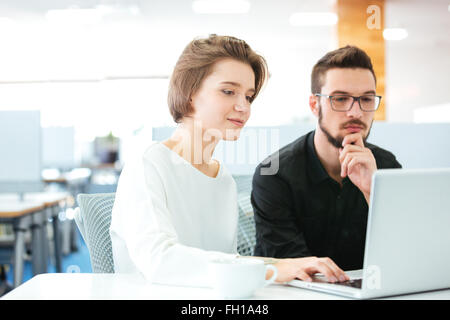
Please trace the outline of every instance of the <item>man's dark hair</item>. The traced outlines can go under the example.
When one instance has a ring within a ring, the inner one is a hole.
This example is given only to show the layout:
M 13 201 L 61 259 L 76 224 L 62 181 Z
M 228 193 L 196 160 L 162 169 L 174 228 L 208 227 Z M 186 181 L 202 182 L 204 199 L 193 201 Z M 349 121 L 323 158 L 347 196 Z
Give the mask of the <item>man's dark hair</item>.
M 334 68 L 361 68 L 370 70 L 374 77 L 376 84 L 376 78 L 370 57 L 361 49 L 355 46 L 348 45 L 333 51 L 329 52 L 317 62 L 313 68 L 311 76 L 311 91 L 313 94 L 317 93 L 321 93 L 321 89 L 324 84 L 324 78 L 327 71 Z

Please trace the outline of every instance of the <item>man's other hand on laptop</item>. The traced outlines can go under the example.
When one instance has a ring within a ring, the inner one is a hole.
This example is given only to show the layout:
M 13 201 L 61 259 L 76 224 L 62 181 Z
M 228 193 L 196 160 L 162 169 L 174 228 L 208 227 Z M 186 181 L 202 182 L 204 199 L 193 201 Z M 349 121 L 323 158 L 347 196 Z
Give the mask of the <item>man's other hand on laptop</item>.
M 349 281 L 351 279 L 346 275 L 344 271 L 337 266 L 330 258 L 326 257 L 321 258 L 315 257 L 306 257 L 304 258 L 293 258 L 279 259 L 275 265 L 278 270 L 278 276 L 276 280 L 278 282 L 287 282 L 295 279 L 299 279 L 305 281 L 312 281 L 312 276 L 317 273 L 322 273 L 330 283 Z

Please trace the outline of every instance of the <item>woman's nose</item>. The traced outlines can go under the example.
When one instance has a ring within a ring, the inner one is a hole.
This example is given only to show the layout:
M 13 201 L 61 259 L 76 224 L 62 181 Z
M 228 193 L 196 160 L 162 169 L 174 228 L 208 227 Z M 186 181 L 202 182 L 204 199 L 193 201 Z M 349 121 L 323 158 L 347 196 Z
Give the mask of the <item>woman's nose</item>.
M 242 112 L 248 112 L 250 108 L 249 106 L 241 104 L 236 104 L 235 107 L 235 111 Z

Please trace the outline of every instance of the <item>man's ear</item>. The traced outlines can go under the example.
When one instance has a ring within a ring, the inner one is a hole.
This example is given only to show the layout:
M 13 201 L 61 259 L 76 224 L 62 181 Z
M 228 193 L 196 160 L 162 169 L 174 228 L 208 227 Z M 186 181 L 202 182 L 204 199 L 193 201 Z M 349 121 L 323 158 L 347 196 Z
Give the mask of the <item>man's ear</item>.
M 312 112 L 315 116 L 317 119 L 319 115 L 319 106 L 318 101 L 319 97 L 317 97 L 313 94 L 311 94 L 309 98 L 309 105 Z

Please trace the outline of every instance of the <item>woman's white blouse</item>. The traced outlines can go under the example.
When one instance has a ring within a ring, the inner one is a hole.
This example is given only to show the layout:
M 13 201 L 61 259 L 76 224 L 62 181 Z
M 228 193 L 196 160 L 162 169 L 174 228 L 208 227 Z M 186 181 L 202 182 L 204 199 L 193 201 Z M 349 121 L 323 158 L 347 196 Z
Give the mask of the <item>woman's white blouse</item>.
M 162 143 L 154 142 L 126 162 L 119 179 L 113 211 L 110 231 L 115 271 L 119 273 L 139 273 L 148 280 L 157 283 L 190 286 L 209 286 L 207 267 L 210 258 L 229 258 L 237 256 L 237 241 L 238 215 L 236 185 L 232 177 L 221 164 L 218 174 L 215 178 L 208 177 Z

